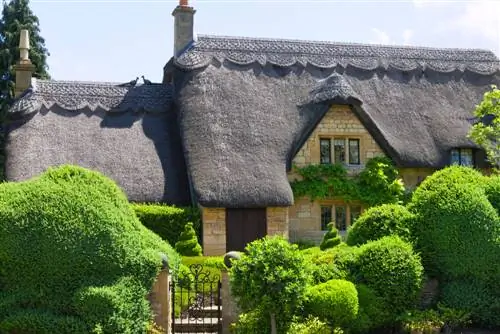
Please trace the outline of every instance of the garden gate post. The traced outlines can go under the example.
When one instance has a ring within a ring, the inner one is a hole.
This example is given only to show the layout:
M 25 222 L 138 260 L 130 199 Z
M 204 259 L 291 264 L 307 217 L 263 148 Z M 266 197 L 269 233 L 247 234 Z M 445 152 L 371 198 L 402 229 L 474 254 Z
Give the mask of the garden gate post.
M 161 327 L 162 333 L 171 334 L 171 298 L 169 285 L 170 283 L 170 274 L 167 261 L 164 258 L 162 269 L 159 273 L 151 290 L 148 296 L 154 318 L 154 321 L 156 325 Z

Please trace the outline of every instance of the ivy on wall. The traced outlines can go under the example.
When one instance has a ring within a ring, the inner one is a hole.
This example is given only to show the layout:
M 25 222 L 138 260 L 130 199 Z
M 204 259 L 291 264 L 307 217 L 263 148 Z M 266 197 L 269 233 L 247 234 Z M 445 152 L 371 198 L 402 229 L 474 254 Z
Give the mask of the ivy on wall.
M 346 202 L 353 201 L 359 201 L 369 206 L 373 206 L 388 203 L 398 203 L 402 198 L 405 191 L 404 185 L 397 170 L 390 159 L 383 157 L 376 157 L 369 160 L 363 170 L 357 176 L 349 176 L 346 168 L 340 164 L 328 164 L 310 165 L 303 167 L 298 167 L 294 166 L 294 171 L 303 178 L 291 182 L 291 186 L 295 197 L 308 197 L 312 200 L 320 199 L 343 198 Z

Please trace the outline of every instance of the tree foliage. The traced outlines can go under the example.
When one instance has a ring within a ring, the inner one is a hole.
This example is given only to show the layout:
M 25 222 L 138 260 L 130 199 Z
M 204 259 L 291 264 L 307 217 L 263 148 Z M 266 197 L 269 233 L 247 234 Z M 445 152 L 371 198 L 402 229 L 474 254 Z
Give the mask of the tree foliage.
M 40 34 L 39 20 L 29 7 L 29 0 L 12 0 L 3 4 L 2 17 L 0 21 L 0 149 L 0 180 L 3 179 L 3 166 L 4 154 L 3 150 L 4 142 L 4 125 L 6 112 L 14 97 L 14 91 L 15 73 L 14 66 L 19 59 L 19 48 L 20 30 L 25 29 L 29 30 L 30 40 L 30 58 L 35 68 L 34 77 L 45 79 L 49 78 L 47 62 L 47 58 L 49 54 L 45 45 L 45 41 Z
M 492 86 L 491 90 L 485 93 L 482 102 L 478 105 L 474 111 L 474 115 L 478 119 L 477 123 L 473 125 L 470 131 L 469 136 L 474 142 L 483 147 L 491 164 L 495 166 L 500 166 L 500 91 L 497 86 Z

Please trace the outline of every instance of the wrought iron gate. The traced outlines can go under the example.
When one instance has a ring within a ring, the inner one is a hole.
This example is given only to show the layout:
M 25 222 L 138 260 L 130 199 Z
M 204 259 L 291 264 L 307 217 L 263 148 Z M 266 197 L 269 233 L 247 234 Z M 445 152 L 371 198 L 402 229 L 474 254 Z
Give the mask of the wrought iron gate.
M 211 274 L 199 264 L 194 264 L 189 267 L 189 271 L 179 273 L 178 277 L 172 277 L 170 288 L 172 305 L 172 334 L 179 333 L 222 333 L 221 294 L 221 281 L 218 275 Z

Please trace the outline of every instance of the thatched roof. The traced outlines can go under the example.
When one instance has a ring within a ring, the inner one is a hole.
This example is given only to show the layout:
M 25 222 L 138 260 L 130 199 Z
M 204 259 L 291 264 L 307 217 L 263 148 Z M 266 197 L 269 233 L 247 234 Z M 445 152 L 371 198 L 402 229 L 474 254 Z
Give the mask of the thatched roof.
M 499 60 L 492 52 L 483 50 L 443 49 L 261 39 L 199 36 L 197 41 L 182 55 L 165 68 L 166 78 L 173 74 L 182 135 L 188 169 L 196 198 L 203 206 L 244 207 L 287 205 L 293 204 L 293 196 L 285 173 L 291 160 L 332 103 L 349 104 L 384 150 L 401 167 L 443 167 L 449 162 L 449 149 L 456 147 L 476 147 L 466 137 L 474 108 L 490 85 L 500 83 Z
M 141 85 L 133 87 L 120 86 L 114 83 L 91 83 L 33 80 L 32 87 L 23 94 L 14 104 L 10 110 L 10 122 L 8 130 L 6 172 L 7 179 L 11 181 L 24 180 L 37 175 L 49 167 L 64 164 L 75 164 L 100 171 L 115 180 L 126 192 L 131 201 L 150 202 L 162 201 L 174 204 L 186 204 L 190 202 L 189 189 L 175 111 L 171 109 L 172 97 L 172 86 L 163 84 Z

